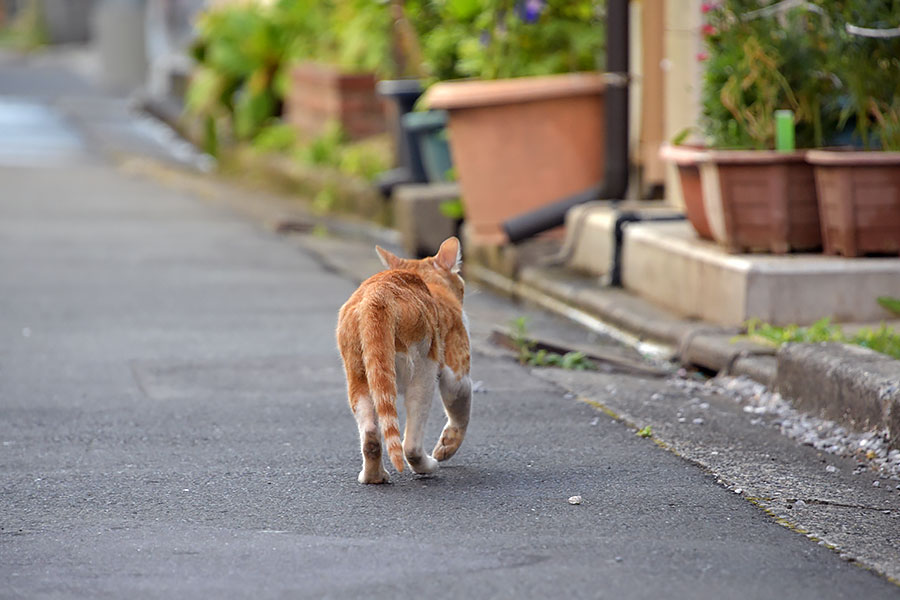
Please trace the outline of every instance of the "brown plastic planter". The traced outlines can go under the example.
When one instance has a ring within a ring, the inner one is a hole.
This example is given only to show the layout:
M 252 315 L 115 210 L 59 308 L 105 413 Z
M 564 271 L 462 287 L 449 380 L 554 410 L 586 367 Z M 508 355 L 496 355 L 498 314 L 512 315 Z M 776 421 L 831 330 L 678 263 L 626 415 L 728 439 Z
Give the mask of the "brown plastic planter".
M 372 74 L 344 74 L 334 67 L 315 63 L 302 63 L 292 69 L 290 86 L 287 94 L 285 111 L 287 121 L 296 127 L 303 135 L 316 136 L 324 132 L 327 125 L 332 122 L 338 122 L 350 139 L 359 139 L 386 131 L 386 121 L 383 100 L 375 93 L 376 77 Z
M 703 199 L 699 164 L 699 160 L 705 151 L 704 148 L 692 146 L 674 146 L 666 144 L 660 150 L 660 157 L 664 160 L 674 163 L 677 169 L 687 218 L 699 236 L 704 239 L 712 240 L 713 236 L 706 215 Z
M 470 239 L 478 245 L 500 245 L 508 241 L 500 225 L 511 217 L 534 210 L 595 185 L 603 179 L 604 161 L 604 105 L 605 77 L 599 73 L 585 73 L 488 81 L 462 81 L 437 83 L 428 90 L 424 101 L 429 107 L 449 111 L 448 131 L 452 154 L 460 185 Z
M 854 257 L 866 254 L 900 254 L 900 152 L 847 152 L 818 150 L 807 152 L 807 161 L 814 166 L 822 223 L 822 233 L 826 253 Z
M 812 167 L 806 163 L 802 152 L 785 153 L 773 151 L 723 151 L 711 150 L 704 153 L 700 160 L 701 181 L 706 214 L 714 239 L 726 247 L 729 252 L 764 251 L 781 254 L 794 250 L 812 250 L 821 247 L 821 239 L 814 173 Z

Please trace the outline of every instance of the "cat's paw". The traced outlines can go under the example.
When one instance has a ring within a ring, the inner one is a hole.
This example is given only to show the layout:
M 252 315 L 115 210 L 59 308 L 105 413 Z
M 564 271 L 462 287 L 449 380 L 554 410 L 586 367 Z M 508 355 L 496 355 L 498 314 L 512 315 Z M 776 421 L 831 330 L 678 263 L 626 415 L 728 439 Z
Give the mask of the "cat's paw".
M 415 456 L 407 455 L 406 457 L 407 461 L 414 473 L 421 475 L 433 473 L 436 469 L 439 462 L 430 456 L 422 454 L 422 455 Z
M 363 469 L 358 476 L 358 482 L 362 484 L 385 484 L 389 483 L 389 477 L 386 471 L 383 470 L 379 473 L 369 474 Z
M 445 461 L 454 455 L 462 443 L 463 435 L 461 431 L 455 427 L 446 427 L 443 431 L 440 438 L 433 451 L 432 454 L 437 461 Z

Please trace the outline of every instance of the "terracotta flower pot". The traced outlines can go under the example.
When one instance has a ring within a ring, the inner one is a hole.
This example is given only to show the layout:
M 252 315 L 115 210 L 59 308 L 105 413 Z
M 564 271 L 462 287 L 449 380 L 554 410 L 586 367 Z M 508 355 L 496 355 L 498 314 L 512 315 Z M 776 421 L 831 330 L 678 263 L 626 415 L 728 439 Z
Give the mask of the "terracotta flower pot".
M 585 73 L 486 81 L 441 82 L 431 87 L 426 94 L 425 103 L 431 108 L 444 109 L 449 112 L 448 133 L 455 167 L 460 184 L 470 238 L 478 245 L 500 245 L 508 240 L 500 225 L 509 218 L 536 209 L 597 184 L 603 178 L 604 158 L 604 105 L 605 77 L 599 73 Z
M 675 164 L 677 168 L 687 218 L 699 236 L 704 239 L 712 240 L 713 238 L 706 215 L 703 199 L 699 164 L 699 160 L 705 150 L 704 148 L 693 146 L 676 146 L 665 144 L 660 150 L 660 157 Z
M 314 63 L 302 63 L 292 69 L 290 86 L 287 94 L 285 111 L 287 120 L 305 135 L 315 136 L 323 133 L 330 122 L 338 122 L 350 139 L 358 139 L 384 132 L 387 128 L 383 100 L 376 95 L 376 77 L 372 74 L 352 74 L 342 73 L 335 67 Z
M 821 239 L 815 181 L 812 167 L 806 163 L 802 152 L 786 153 L 766 150 L 732 151 L 709 150 L 700 157 L 701 181 L 706 214 L 713 237 L 731 252 L 764 251 L 781 254 L 794 250 L 813 250 L 821 247 Z
M 818 151 L 807 152 L 807 160 L 815 169 L 815 177 L 818 193 L 825 253 L 853 257 L 871 253 L 900 254 L 900 152 Z

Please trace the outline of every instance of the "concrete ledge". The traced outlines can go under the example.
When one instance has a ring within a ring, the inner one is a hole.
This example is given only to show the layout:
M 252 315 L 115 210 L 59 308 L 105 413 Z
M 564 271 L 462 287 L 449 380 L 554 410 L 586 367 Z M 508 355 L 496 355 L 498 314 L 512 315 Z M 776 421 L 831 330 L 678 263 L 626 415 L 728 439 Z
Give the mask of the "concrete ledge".
M 797 324 L 806 325 L 827 316 L 836 321 L 878 322 L 892 316 L 875 302 L 878 296 L 900 296 L 900 258 L 847 258 L 808 254 L 797 254 L 782 256 L 758 255 L 731 255 L 714 243 L 698 239 L 687 222 L 629 224 L 625 230 L 622 263 L 623 285 L 629 290 L 682 316 L 728 326 L 740 325 L 749 318 L 758 318 L 777 325 Z
M 788 344 L 779 349 L 775 389 L 783 395 L 791 398 L 797 408 L 846 424 L 856 429 L 888 428 L 891 446 L 900 449 L 900 361 L 865 348 L 837 343 Z
M 396 186 L 393 191 L 394 213 L 394 223 L 402 238 L 405 251 L 412 257 L 423 257 L 435 254 L 443 241 L 457 233 L 457 222 L 441 213 L 441 204 L 459 198 L 460 193 L 458 184 L 452 183 L 441 184 L 413 184 Z
M 565 246 L 571 249 L 567 265 L 574 270 L 592 275 L 601 276 L 609 274 L 615 257 L 615 225 L 618 218 L 625 213 L 636 214 L 644 218 L 680 216 L 681 211 L 657 202 L 642 201 L 638 202 L 628 201 L 613 203 L 606 201 L 595 201 L 576 206 L 566 213 L 566 239 Z
M 648 339 L 677 349 L 681 339 L 697 325 L 674 317 L 651 304 L 620 289 L 599 287 L 595 280 L 569 272 L 559 268 L 530 266 L 522 268 L 519 275 L 521 283 L 593 315 L 642 339 Z

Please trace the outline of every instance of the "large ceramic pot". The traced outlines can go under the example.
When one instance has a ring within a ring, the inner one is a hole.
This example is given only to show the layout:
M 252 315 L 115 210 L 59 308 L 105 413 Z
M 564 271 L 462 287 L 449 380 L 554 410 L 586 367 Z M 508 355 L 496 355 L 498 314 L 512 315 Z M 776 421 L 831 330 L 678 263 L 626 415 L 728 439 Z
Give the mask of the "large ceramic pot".
M 604 160 L 605 102 L 605 77 L 598 73 L 584 73 L 487 81 L 438 82 L 427 91 L 424 101 L 429 108 L 448 110 L 449 116 L 448 128 L 450 145 L 461 190 L 470 241 L 480 245 L 499 245 L 508 241 L 500 225 L 511 217 L 534 210 L 595 185 L 603 179 Z
M 824 151 L 807 151 L 807 161 L 814 166 L 819 202 L 825 253 L 854 257 L 866 254 L 900 254 L 900 152 Z
M 707 150 L 698 158 L 705 212 L 713 238 L 731 252 L 764 251 L 781 254 L 794 250 L 813 250 L 821 247 L 821 239 L 815 181 L 813 171 L 802 152 L 783 152 L 764 150 Z

